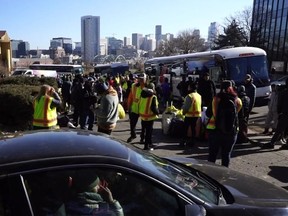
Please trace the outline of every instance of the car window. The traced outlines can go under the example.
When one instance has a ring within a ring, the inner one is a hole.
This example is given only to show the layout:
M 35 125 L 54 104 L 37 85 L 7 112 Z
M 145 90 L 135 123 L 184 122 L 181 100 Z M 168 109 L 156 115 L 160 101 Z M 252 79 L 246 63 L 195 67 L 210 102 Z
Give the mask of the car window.
M 163 215 L 168 216 L 185 215 L 185 210 L 184 206 L 188 203 L 181 198 L 174 192 L 160 184 L 151 180 L 140 174 L 109 169 L 89 168 L 77 169 L 66 171 L 52 171 L 34 174 L 30 174 L 24 177 L 27 185 L 32 206 L 35 215 L 96 215 L 101 212 L 105 212 L 105 215 L 140 215 L 146 216 L 155 215 Z M 111 192 L 112 199 L 109 192 Z
M 1 177 L 0 182 L 0 215 L 3 216 L 25 215 L 32 215 L 31 208 L 30 210 L 29 204 L 29 200 L 26 195 L 27 193 L 25 186 L 25 182 L 23 181 L 22 176 L 17 176 Z

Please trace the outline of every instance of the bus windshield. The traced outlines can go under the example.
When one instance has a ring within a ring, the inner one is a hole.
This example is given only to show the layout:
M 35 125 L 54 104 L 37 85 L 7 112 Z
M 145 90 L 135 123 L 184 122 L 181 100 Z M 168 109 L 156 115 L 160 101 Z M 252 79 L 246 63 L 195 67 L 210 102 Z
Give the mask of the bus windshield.
M 246 74 L 251 74 L 252 77 L 256 86 L 260 86 L 268 83 L 269 81 L 268 70 L 267 65 L 267 61 L 265 56 L 255 56 L 251 57 L 241 58 L 226 59 L 227 74 L 228 78 L 234 80 L 236 84 L 240 84 L 244 82 Z

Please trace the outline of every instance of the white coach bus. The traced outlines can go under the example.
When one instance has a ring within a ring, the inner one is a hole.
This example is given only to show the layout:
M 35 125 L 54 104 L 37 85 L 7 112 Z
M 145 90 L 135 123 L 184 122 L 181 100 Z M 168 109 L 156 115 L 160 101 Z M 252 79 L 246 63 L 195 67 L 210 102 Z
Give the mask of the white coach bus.
M 225 79 L 234 80 L 235 84 L 238 85 L 244 84 L 246 74 L 250 74 L 254 80 L 253 82 L 257 88 L 256 91 L 256 101 L 260 102 L 267 101 L 271 92 L 271 88 L 269 76 L 266 52 L 260 48 L 252 47 L 236 47 L 234 48 L 228 48 L 217 50 L 170 56 L 162 57 L 158 57 L 150 59 L 145 62 L 145 68 L 148 68 L 155 73 L 156 77 L 158 78 L 162 76 L 166 73 L 170 74 L 174 74 L 172 77 L 173 91 L 174 96 L 179 96 L 178 90 L 176 89 L 177 83 L 181 82 L 181 77 L 177 76 L 173 73 L 173 70 L 178 69 L 184 72 L 182 74 L 187 76 L 191 75 L 200 77 L 203 73 L 209 72 L 211 78 L 219 89 L 221 80 Z M 161 70 L 163 68 L 169 68 L 165 71 Z
M 31 64 L 30 66 L 29 64 L 29 69 L 36 70 L 54 70 L 56 71 L 58 75 L 73 74 L 71 75 L 83 74 L 84 70 L 82 65 L 78 65 L 62 64 Z

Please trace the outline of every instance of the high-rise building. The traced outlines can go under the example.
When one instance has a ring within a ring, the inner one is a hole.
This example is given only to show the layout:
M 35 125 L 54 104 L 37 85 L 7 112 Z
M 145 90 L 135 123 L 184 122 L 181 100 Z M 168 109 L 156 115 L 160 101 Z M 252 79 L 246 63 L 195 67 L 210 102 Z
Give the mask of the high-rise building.
M 73 48 L 72 44 L 72 40 L 71 38 L 59 37 L 57 38 L 52 38 L 52 40 L 50 40 L 50 46 L 49 50 L 50 49 L 56 50 L 58 47 L 62 47 L 65 51 L 65 54 L 68 55 L 68 54 L 72 54 Z
M 148 51 L 154 51 L 156 48 L 156 41 L 154 35 L 145 35 L 143 42 L 143 46 L 142 44 L 143 50 Z
M 219 23 L 215 22 L 211 22 L 209 27 L 208 30 L 208 38 L 207 40 L 210 48 L 214 47 L 216 46 L 215 41 L 218 37 L 220 35 L 221 27 Z
M 200 37 L 200 30 L 199 29 L 195 29 L 193 32 L 193 36 L 197 36 Z
M 30 45 L 29 42 L 26 42 L 22 40 L 11 40 L 12 56 L 14 58 L 18 58 L 27 57 L 29 54 L 30 49 Z
M 28 42 L 22 41 L 24 42 L 20 42 L 18 45 L 18 53 L 19 57 L 27 57 L 30 50 L 30 46 L 29 42 Z
M 143 35 L 142 34 L 134 33 L 132 35 L 132 45 L 135 46 L 136 49 L 140 49 L 140 47 L 142 44 L 143 39 Z
M 131 45 L 131 41 L 130 38 L 124 37 L 124 47 L 130 46 Z
M 100 55 L 108 55 L 108 39 L 106 38 L 102 39 L 100 39 Z
M 81 44 L 82 58 L 84 62 L 88 63 L 92 63 L 94 59 L 94 57 L 100 54 L 100 17 L 98 16 L 85 16 L 81 17 Z
M 156 45 L 157 47 L 162 39 L 162 26 L 160 25 L 156 25 L 155 28 L 155 35 Z
M 24 41 L 22 40 L 11 40 L 12 55 L 13 58 L 19 58 L 18 49 L 18 45 L 22 42 Z
M 162 40 L 167 41 L 172 41 L 170 40 L 174 39 L 174 35 L 169 33 L 165 33 L 167 34 L 162 35 Z M 161 41 L 160 39 L 159 43 Z
M 251 38 L 250 39 L 252 46 L 256 46 L 264 49 L 267 53 L 270 68 L 275 67 L 276 71 L 280 72 L 287 73 L 288 69 L 287 62 L 288 64 L 288 42 L 288 31 L 287 33 L 288 25 L 288 0 L 254 0 L 253 7 Z
M 75 47 L 73 51 L 73 54 L 78 55 L 80 56 L 81 54 L 81 42 L 75 42 Z

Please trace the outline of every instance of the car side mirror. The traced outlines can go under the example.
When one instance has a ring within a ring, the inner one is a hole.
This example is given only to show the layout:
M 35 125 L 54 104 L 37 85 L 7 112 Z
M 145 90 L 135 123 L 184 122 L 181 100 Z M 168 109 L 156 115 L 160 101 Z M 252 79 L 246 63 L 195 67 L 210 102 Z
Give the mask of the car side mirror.
M 185 208 L 185 216 L 206 216 L 206 209 L 202 206 L 194 204 L 194 205 L 192 204 L 188 204 L 190 205 L 186 205 Z

